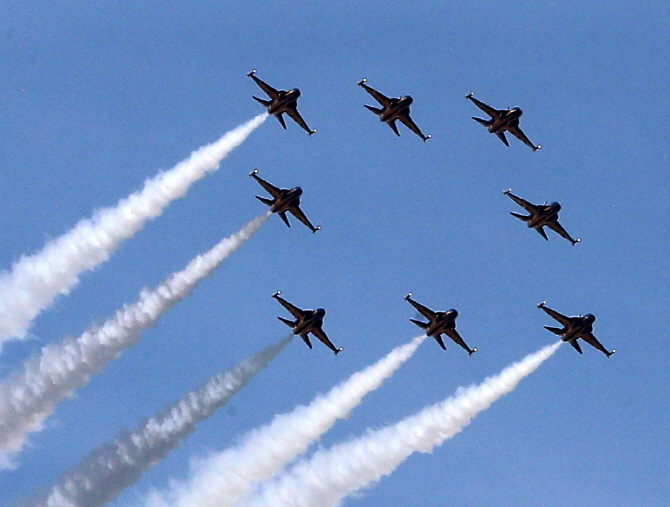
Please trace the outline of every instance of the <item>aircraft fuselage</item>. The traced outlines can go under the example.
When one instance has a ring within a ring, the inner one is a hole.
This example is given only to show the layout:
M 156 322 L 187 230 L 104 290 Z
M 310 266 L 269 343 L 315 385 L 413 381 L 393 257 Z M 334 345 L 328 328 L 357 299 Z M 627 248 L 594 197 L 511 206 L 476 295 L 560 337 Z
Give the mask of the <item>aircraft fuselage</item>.
M 296 187 L 290 190 L 282 188 L 280 197 L 276 201 L 271 208 L 272 213 L 279 213 L 289 211 L 293 208 L 300 206 L 300 198 L 303 192 L 300 187 Z
M 561 209 L 560 203 L 553 202 L 548 205 L 540 207 L 537 214 L 529 219 L 527 223 L 528 227 L 532 228 L 536 228 L 544 226 L 552 222 L 556 222 L 558 219 L 558 214 Z
M 488 132 L 496 134 L 504 132 L 513 127 L 518 127 L 519 123 L 519 119 L 523 113 L 520 108 L 515 108 L 503 111 L 498 119 L 492 122 L 488 128 Z
M 383 111 L 380 115 L 380 121 L 387 123 L 398 119 L 409 114 L 410 110 L 409 106 L 413 103 L 413 98 L 410 96 L 403 96 L 405 97 L 391 99 L 391 104 L 386 108 Z
M 593 332 L 593 324 L 596 319 L 594 315 L 590 314 L 587 314 L 581 317 L 576 317 L 566 329 L 564 333 L 561 337 L 561 340 L 565 342 L 570 342 Z
M 455 309 L 451 309 L 446 312 L 438 312 L 434 321 L 429 323 L 426 333 L 427 336 L 432 337 L 437 336 L 443 333 L 448 329 L 454 329 L 457 323 L 455 323 L 458 313 Z
M 326 313 L 326 311 L 322 308 L 317 308 L 319 309 L 306 311 L 304 318 L 300 321 L 298 321 L 293 329 L 293 335 L 299 335 L 306 334 L 311 332 L 315 329 L 319 330 L 323 324 L 323 319 Z
M 288 91 L 279 91 L 276 99 L 271 102 L 267 109 L 268 114 L 275 115 L 283 113 L 297 108 L 297 100 L 301 94 L 300 90 L 296 88 Z

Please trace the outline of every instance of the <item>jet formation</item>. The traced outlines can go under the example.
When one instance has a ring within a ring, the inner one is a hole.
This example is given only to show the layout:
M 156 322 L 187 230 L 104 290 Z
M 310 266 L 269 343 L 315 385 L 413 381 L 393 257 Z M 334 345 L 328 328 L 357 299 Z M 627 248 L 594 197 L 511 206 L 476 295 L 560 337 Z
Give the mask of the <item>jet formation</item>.
M 358 82 L 358 85 L 365 89 L 383 108 L 366 105 L 364 106 L 379 117 L 380 121 L 387 123 L 396 135 L 400 136 L 396 123 L 397 119 L 424 141 L 424 142 L 431 138 L 431 135 L 424 135 L 419 128 L 410 117 L 410 106 L 413 102 L 413 98 L 408 95 L 398 98 L 389 98 L 366 84 L 367 80 L 365 78 Z
M 321 226 L 314 227 L 300 208 L 300 198 L 304 191 L 299 187 L 295 187 L 291 189 L 279 189 L 258 176 L 258 169 L 254 169 L 250 174 L 272 197 L 272 199 L 256 196 L 257 199 L 271 208 L 271 212 L 279 215 L 286 225 L 290 228 L 291 226 L 285 212 L 289 212 L 310 229 L 314 233 L 321 229 Z
M 414 101 L 408 94 L 399 98 L 390 98 L 366 84 L 368 79 L 363 79 L 357 83 L 378 102 L 381 107 L 367 105 L 363 106 L 377 115 L 382 122 L 387 123 L 396 135 L 400 136 L 396 121 L 400 121 L 425 142 L 432 137 L 423 133 L 410 116 L 410 106 Z M 477 352 L 477 348 L 470 348 L 456 330 L 457 310 L 453 309 L 443 312 L 436 312 L 415 301 L 410 292 L 405 298 L 428 322 L 415 319 L 409 319 L 424 331 L 426 335 L 435 339 L 442 349 L 446 350 L 442 334 L 450 338 L 470 355 Z M 530 214 L 509 213 L 537 231 L 544 239 L 549 240 L 543 227 L 548 227 L 575 246 L 581 238 L 574 239 L 558 221 L 561 205 L 557 202 L 536 205 L 514 194 L 509 189 L 502 192 Z M 582 350 L 577 340 L 582 339 L 609 357 L 616 351 L 608 351 L 592 334 L 592 326 L 596 319 L 592 314 L 576 317 L 568 317 L 546 306 L 546 301 L 537 306 L 561 324 L 562 328 L 543 326 L 549 331 L 561 337 L 561 341 L 568 342 L 581 354 Z M 519 126 L 519 120 L 523 113 L 519 107 L 498 110 L 474 98 L 474 92 L 465 96 L 491 118 L 489 119 L 472 117 L 509 147 L 505 133 L 509 132 L 536 152 L 541 146 L 532 143 Z M 295 335 L 299 335 L 311 350 L 312 346 L 309 337 L 310 333 L 337 355 L 344 349 L 335 347 L 322 329 L 325 311 L 322 307 L 315 310 L 301 310 L 281 297 L 278 290 L 273 296 L 296 320 L 277 318 L 290 327 Z M 285 130 L 284 112 L 311 136 L 317 130 L 310 129 L 297 110 L 297 101 L 301 94 L 299 89 L 277 90 L 258 78 L 255 69 L 247 74 L 268 96 L 270 100 L 252 97 L 267 108 L 268 114 L 274 115 Z M 287 226 L 291 227 L 286 212 L 291 213 L 314 233 L 322 228 L 312 224 L 300 208 L 301 188 L 280 189 L 258 176 L 258 168 L 249 173 L 273 198 L 255 197 L 270 208 L 272 213 L 277 213 Z
M 597 339 L 593 334 L 593 324 L 597 318 L 591 313 L 582 316 L 572 317 L 568 317 L 546 306 L 546 301 L 544 301 L 537 306 L 564 327 L 560 328 L 548 326 L 543 326 L 549 331 L 559 336 L 563 342 L 569 342 L 581 355 L 583 352 L 577 340 L 581 338 L 586 342 L 609 357 L 614 354 L 617 350 L 608 351 Z
M 311 136 L 318 131 L 314 129 L 310 129 L 305 121 L 297 110 L 297 101 L 301 94 L 299 89 L 295 88 L 288 91 L 275 89 L 254 75 L 258 72 L 255 69 L 246 74 L 253 79 L 256 83 L 268 96 L 271 100 L 262 99 L 255 96 L 252 97 L 267 108 L 268 114 L 275 116 L 283 128 L 287 129 L 283 116 L 284 112 L 290 117 Z
M 523 113 L 521 109 L 517 107 L 511 109 L 499 110 L 492 107 L 474 98 L 474 91 L 465 96 L 474 103 L 481 110 L 492 118 L 488 120 L 475 117 L 471 117 L 479 123 L 487 128 L 490 133 L 494 133 L 505 145 L 510 147 L 504 132 L 508 132 L 516 137 L 525 144 L 535 151 L 541 148 L 541 145 L 534 145 L 519 127 L 519 119 Z
M 289 311 L 296 320 L 292 321 L 281 317 L 277 318 L 291 328 L 294 335 L 300 335 L 303 340 L 311 350 L 312 346 L 308 334 L 312 334 L 337 355 L 344 349 L 342 348 L 336 348 L 322 329 L 323 321 L 326 312 L 322 307 L 315 310 L 301 310 L 281 297 L 281 291 L 278 291 L 272 295 L 285 309 Z
M 433 337 L 443 350 L 447 350 L 441 335 L 445 334 L 471 355 L 477 351 L 477 348 L 469 348 L 456 330 L 456 318 L 459 316 L 457 310 L 451 309 L 445 312 L 436 312 L 426 307 L 412 299 L 411 291 L 405 298 L 420 314 L 429 321 L 425 322 L 414 319 L 409 320 L 425 331 L 426 336 Z
M 548 227 L 570 242 L 573 246 L 581 241 L 580 237 L 574 240 L 571 236 L 561 225 L 558 221 L 558 214 L 561 209 L 561 205 L 557 202 L 553 202 L 548 204 L 538 205 L 533 204 L 511 193 L 511 188 L 502 192 L 531 214 L 529 215 L 524 215 L 510 211 L 511 215 L 525 222 L 529 228 L 534 228 L 545 240 L 549 240 L 543 227 Z

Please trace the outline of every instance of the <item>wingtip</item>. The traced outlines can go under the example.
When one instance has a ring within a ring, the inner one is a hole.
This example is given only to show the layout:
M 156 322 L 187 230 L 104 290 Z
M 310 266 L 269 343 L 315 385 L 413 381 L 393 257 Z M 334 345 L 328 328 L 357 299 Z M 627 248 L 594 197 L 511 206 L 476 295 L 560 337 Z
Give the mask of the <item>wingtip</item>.
M 343 348 L 342 347 L 338 348 L 335 352 L 334 350 L 334 353 L 336 356 L 341 352 L 343 351 Z
M 542 145 L 538 145 L 534 147 L 533 150 L 534 152 L 542 148 Z
M 581 238 L 577 238 L 577 240 L 576 238 L 572 244 L 573 244 L 574 247 L 577 243 L 579 243 L 581 242 Z
M 257 70 L 255 69 L 254 69 L 246 74 L 248 75 L 246 76 L 250 77 L 255 74 L 256 74 Z
M 472 351 L 469 351 L 469 354 L 470 356 L 475 353 L 478 352 L 478 348 L 476 347 L 470 350 Z
M 362 79 L 358 82 L 359 87 L 360 86 L 361 86 L 368 81 L 366 80 L 368 79 L 364 78 Z
M 313 136 L 312 135 L 318 132 L 318 130 L 317 129 L 313 129 L 308 133 L 309 136 Z
M 312 231 L 314 235 L 317 231 L 318 231 L 322 230 L 322 226 L 318 225 L 320 226 L 316 226 L 314 230 Z
M 258 174 L 259 170 L 258 169 L 254 169 L 253 171 L 249 173 L 249 176 L 252 177 L 257 174 Z
M 512 191 L 511 187 L 510 189 L 509 187 L 508 189 L 503 191 L 503 194 L 506 195 L 510 194 Z
M 404 297 L 405 300 L 409 300 L 412 296 L 413 294 L 414 293 L 410 292 Z
M 431 136 L 433 135 L 428 134 L 430 135 L 424 136 L 426 137 L 422 140 L 425 142 L 426 142 L 433 137 Z
M 607 357 L 609 357 L 614 354 L 616 353 L 616 349 L 614 349 L 610 352 L 609 353 Z
M 539 308 L 544 308 L 542 307 L 546 306 L 546 301 L 547 300 L 543 301 L 536 306 Z
M 276 297 L 280 295 L 281 294 L 281 290 L 279 290 L 275 292 L 272 296 L 272 297 Z
M 467 99 L 469 99 L 473 97 L 475 93 L 476 92 L 472 91 L 464 97 Z

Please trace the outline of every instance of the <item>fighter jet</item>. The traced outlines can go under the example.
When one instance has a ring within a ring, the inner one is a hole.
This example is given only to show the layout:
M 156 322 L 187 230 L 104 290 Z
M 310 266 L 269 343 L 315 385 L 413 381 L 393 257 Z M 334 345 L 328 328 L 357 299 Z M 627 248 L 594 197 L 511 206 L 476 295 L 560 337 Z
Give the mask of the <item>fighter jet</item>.
M 311 136 L 318 131 L 310 129 L 297 110 L 297 100 L 301 94 L 300 90 L 295 88 L 288 91 L 282 90 L 277 90 L 255 76 L 257 71 L 254 69 L 246 75 L 252 78 L 261 89 L 269 96 L 271 100 L 266 100 L 253 96 L 254 99 L 266 107 L 268 114 L 273 115 L 277 118 L 283 128 L 287 128 L 282 114 L 285 113 L 289 116 Z
M 511 193 L 511 188 L 502 192 L 531 214 L 528 216 L 512 212 L 509 213 L 527 223 L 528 228 L 534 228 L 545 240 L 549 240 L 543 227 L 546 226 L 553 230 L 561 236 L 571 242 L 573 246 L 581 241 L 581 238 L 574 239 L 565 230 L 558 221 L 558 213 L 561 209 L 561 205 L 558 202 L 546 203 L 542 205 L 535 205 Z
M 258 169 L 254 169 L 250 174 L 274 199 L 269 199 L 258 196 L 255 197 L 265 204 L 271 207 L 271 212 L 277 213 L 288 227 L 292 227 L 285 212 L 291 213 L 314 233 L 321 229 L 321 226 L 314 227 L 300 208 L 300 198 L 303 192 L 299 186 L 292 189 L 280 189 L 272 185 L 258 176 L 257 177 Z
M 546 329 L 559 336 L 563 342 L 568 342 L 581 354 L 583 353 L 577 339 L 581 338 L 595 348 L 602 352 L 609 358 L 617 350 L 608 351 L 596 338 L 593 334 L 593 324 L 597 318 L 592 314 L 587 314 L 583 316 L 575 317 L 568 317 L 546 306 L 546 301 L 544 301 L 537 306 L 547 313 L 547 314 L 561 324 L 563 328 L 544 326 Z
M 470 354 L 477 352 L 477 348 L 469 348 L 456 330 L 455 323 L 458 313 L 455 309 L 451 309 L 446 312 L 435 312 L 422 305 L 411 298 L 412 294 L 411 291 L 405 298 L 419 313 L 430 321 L 426 323 L 415 319 L 409 319 L 415 324 L 422 329 L 424 329 L 426 335 L 435 339 L 442 349 L 447 350 L 440 334 L 445 334 Z
M 541 145 L 534 145 L 523 132 L 519 127 L 519 119 L 523 113 L 519 107 L 505 110 L 498 110 L 493 108 L 474 98 L 474 92 L 472 92 L 465 97 L 469 99 L 484 112 L 491 117 L 490 121 L 475 117 L 473 119 L 487 128 L 490 133 L 496 134 L 503 143 L 509 147 L 509 144 L 504 133 L 507 131 L 516 137 L 535 151 L 541 148 Z
M 364 83 L 368 80 L 363 79 L 357 83 L 366 90 L 382 107 L 381 108 L 365 105 L 366 108 L 379 116 L 380 121 L 387 123 L 396 135 L 400 136 L 396 123 L 397 119 L 421 138 L 424 142 L 431 138 L 431 135 L 425 136 L 413 121 L 410 116 L 410 106 L 413 102 L 413 98 L 407 95 L 400 98 L 389 98 Z
M 302 310 L 288 302 L 280 296 L 281 291 L 278 291 L 271 296 L 276 299 L 279 303 L 291 313 L 296 320 L 292 321 L 281 317 L 277 318 L 293 329 L 293 335 L 300 335 L 309 348 L 312 349 L 312 345 L 309 338 L 308 333 L 312 333 L 317 338 L 337 355 L 344 349 L 342 348 L 336 348 L 329 339 L 322 329 L 323 321 L 326 312 L 322 307 L 315 310 Z

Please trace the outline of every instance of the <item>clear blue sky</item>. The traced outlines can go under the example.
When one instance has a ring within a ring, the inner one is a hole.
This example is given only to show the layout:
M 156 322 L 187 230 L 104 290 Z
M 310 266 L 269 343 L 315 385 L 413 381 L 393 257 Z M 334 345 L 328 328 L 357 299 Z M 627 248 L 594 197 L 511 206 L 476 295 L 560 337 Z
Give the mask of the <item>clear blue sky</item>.
M 246 2 L 54 2 L 38 5 L 6 1 L 0 21 L 0 218 L 0 265 L 4 270 L 23 253 L 32 253 L 100 206 L 110 205 L 140 187 L 144 180 L 263 111 L 250 95 L 263 95 L 245 74 L 252 69 L 276 88 L 301 88 L 300 111 L 317 134 L 310 138 L 291 121 L 285 132 L 272 117 L 207 178 L 121 247 L 109 263 L 83 277 L 81 285 L 35 321 L 32 339 L 7 345 L 0 360 L 3 377 L 43 345 L 80 333 L 121 306 L 266 209 L 253 196 L 263 192 L 246 174 L 258 167 L 261 176 L 281 187 L 303 186 L 303 211 L 324 229 L 314 236 L 298 223 L 289 230 L 275 216 L 247 245 L 75 398 L 62 404 L 43 432 L 33 436 L 17 470 L 0 472 L 0 505 L 7 506 L 47 486 L 93 448 L 149 416 L 208 378 L 283 336 L 288 329 L 275 318 L 284 312 L 269 296 L 278 289 L 298 306 L 327 308 L 324 330 L 344 352 L 336 357 L 318 343 L 311 352 L 298 340 L 291 343 L 273 365 L 113 505 L 127 506 L 151 488 L 186 476 L 189 459 L 227 447 L 246 431 L 314 397 L 418 334 L 405 293 L 436 309 L 458 308 L 460 335 L 480 352 L 471 357 L 450 343 L 446 352 L 429 340 L 393 378 L 322 439 L 324 446 L 396 421 L 451 394 L 459 386 L 475 383 L 555 339 L 541 327 L 552 322 L 535 305 L 542 300 L 568 315 L 596 314 L 595 336 L 618 353 L 610 359 L 586 345 L 583 357 L 566 345 L 513 393 L 479 416 L 470 427 L 430 455 L 413 455 L 395 474 L 346 504 L 365 506 L 667 506 L 669 465 L 667 312 L 670 277 L 668 222 L 670 7 L 663 2 L 449 2 Z M 520 106 L 524 111 L 520 127 L 543 149 L 535 153 L 512 137 L 509 149 L 469 118 L 480 112 L 463 97 L 474 89 L 478 98 L 496 107 Z M 575 247 L 551 232 L 549 243 L 508 213 L 521 210 L 501 193 L 509 187 L 532 202 L 560 201 L 562 225 L 583 242 Z M 375 103 L 356 83 L 362 78 L 388 96 L 413 95 L 412 118 L 432 139 L 426 144 L 402 126 L 400 139 L 362 106 Z

